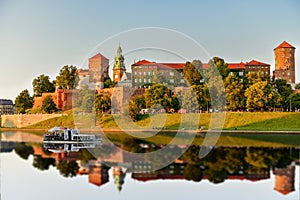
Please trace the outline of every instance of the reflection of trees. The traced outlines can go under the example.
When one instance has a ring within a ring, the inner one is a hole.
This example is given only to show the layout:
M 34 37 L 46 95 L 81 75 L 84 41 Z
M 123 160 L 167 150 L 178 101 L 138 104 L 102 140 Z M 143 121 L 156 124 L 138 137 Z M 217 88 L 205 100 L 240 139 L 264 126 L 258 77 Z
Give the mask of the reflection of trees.
M 248 163 L 247 168 L 247 172 L 252 173 L 260 173 L 262 172 L 270 169 L 272 158 L 271 154 L 263 149 L 253 148 L 247 148 L 246 151 L 245 161 Z
M 96 158 L 86 149 L 80 149 L 79 154 L 79 160 L 83 161 L 83 163 L 88 163 L 89 160 L 95 160 Z
M 34 155 L 34 157 L 33 166 L 37 168 L 37 169 L 44 170 L 48 170 L 50 165 L 55 166 L 55 159 L 53 158 L 44 158 L 40 155 Z
M 198 159 L 198 155 L 200 147 L 198 146 L 190 146 L 187 151 L 183 154 L 182 159 L 188 164 L 184 170 L 184 175 L 187 180 L 193 180 L 193 173 L 198 171 L 193 171 L 193 167 L 203 169 L 201 173 L 210 181 L 214 183 L 220 183 L 224 181 L 228 176 L 233 175 L 262 174 L 269 171 L 271 167 L 284 168 L 288 166 L 293 160 L 298 159 L 299 154 L 299 150 L 289 148 L 275 148 L 277 149 L 252 147 L 248 148 L 241 148 L 219 147 L 212 150 L 207 156 L 202 159 Z
M 195 165 L 189 164 L 184 168 L 184 172 L 183 174 L 185 179 L 187 180 L 191 180 L 196 182 L 200 182 L 202 179 L 202 172 L 199 165 Z
M 76 176 L 76 174 L 79 169 L 79 167 L 76 161 L 71 161 L 63 160 L 59 162 L 56 166 L 56 167 L 60 172 L 63 176 L 67 177 L 71 177 Z
M 26 160 L 28 159 L 29 155 L 34 153 L 33 148 L 30 146 L 28 146 L 23 142 L 19 143 L 16 143 L 15 151 L 16 153 L 17 154 L 22 158 Z

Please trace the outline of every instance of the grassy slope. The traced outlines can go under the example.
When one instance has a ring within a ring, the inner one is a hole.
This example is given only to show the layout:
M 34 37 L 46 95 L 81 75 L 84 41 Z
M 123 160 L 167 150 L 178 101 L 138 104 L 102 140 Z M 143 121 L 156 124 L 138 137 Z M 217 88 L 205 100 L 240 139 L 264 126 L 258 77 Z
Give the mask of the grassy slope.
M 180 114 L 171 114 L 165 115 L 159 114 L 150 117 L 146 115 L 140 120 L 137 122 L 132 122 L 128 119 L 117 115 L 110 115 L 102 117 L 99 123 L 102 128 L 106 128 L 108 129 L 121 127 L 125 129 L 151 129 L 156 127 L 160 128 L 163 127 L 168 130 L 177 130 L 180 126 L 186 129 L 196 129 L 199 125 L 199 127 L 203 126 L 207 129 L 209 126 L 211 114 L 204 113 L 200 115 L 200 120 L 198 114 L 186 114 L 181 116 Z M 275 130 L 273 131 L 282 130 L 300 130 L 300 113 L 278 112 L 268 112 L 246 113 L 235 113 L 226 113 L 226 117 L 223 129 L 234 129 L 237 127 L 238 130 Z M 47 129 L 48 127 L 61 126 L 74 127 L 74 121 L 72 112 L 70 111 L 61 117 L 50 119 L 44 121 L 30 126 L 27 128 L 42 128 Z M 80 126 L 79 128 L 89 128 L 94 122 L 91 118 L 91 116 L 76 116 L 76 124 Z M 217 117 L 221 114 L 216 114 Z

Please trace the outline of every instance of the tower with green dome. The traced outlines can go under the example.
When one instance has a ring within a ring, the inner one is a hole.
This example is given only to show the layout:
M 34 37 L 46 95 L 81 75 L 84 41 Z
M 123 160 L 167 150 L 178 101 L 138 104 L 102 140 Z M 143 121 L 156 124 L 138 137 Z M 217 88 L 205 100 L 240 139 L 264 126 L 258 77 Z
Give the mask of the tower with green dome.
M 124 56 L 122 54 L 122 50 L 120 44 L 119 45 L 117 49 L 117 53 L 114 59 L 113 74 L 113 81 L 115 82 L 119 82 L 121 79 L 126 70 L 126 68 L 124 62 Z

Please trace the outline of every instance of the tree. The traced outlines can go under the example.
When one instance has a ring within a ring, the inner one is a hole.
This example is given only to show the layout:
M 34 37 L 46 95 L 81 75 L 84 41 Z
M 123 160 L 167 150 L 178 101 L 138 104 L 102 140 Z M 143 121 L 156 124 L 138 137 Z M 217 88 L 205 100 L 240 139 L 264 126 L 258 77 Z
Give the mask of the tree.
M 60 87 L 60 88 L 67 89 L 73 89 L 77 86 L 76 79 L 76 72 L 77 68 L 76 67 L 71 65 L 72 66 L 65 65 L 67 66 L 62 67 L 62 69 L 60 71 L 59 76 L 56 77 L 56 85 Z
M 197 98 L 196 93 L 192 88 L 188 88 L 190 89 L 183 95 L 182 108 L 185 109 L 186 109 L 190 111 L 195 111 L 199 109 L 198 99 Z
M 33 148 L 31 147 L 33 146 L 29 146 L 27 145 L 23 142 L 19 143 L 20 142 L 16 143 L 15 151 L 16 153 L 17 154 L 22 158 L 26 160 L 28 159 L 29 155 L 33 154 L 34 152 Z
M 140 113 L 141 109 L 146 107 L 146 105 L 144 97 L 141 96 L 137 97 L 133 96 L 133 98 L 132 96 L 129 102 L 129 114 L 131 118 L 133 121 L 137 121 L 140 117 L 141 115 Z
M 30 95 L 27 89 L 23 90 L 16 98 L 15 101 L 16 109 L 17 113 L 21 113 L 24 114 L 28 108 L 29 109 L 32 108 L 33 104 L 33 99 Z
M 90 90 L 87 85 L 83 85 L 81 89 L 79 91 L 78 89 L 78 94 L 76 98 L 74 98 L 74 108 L 75 108 L 79 109 L 77 111 L 88 113 L 92 113 L 94 106 L 95 90 Z M 101 107 L 98 109 L 102 109 Z
M 205 77 L 208 89 L 210 94 L 211 104 L 212 105 L 214 109 L 225 109 L 225 102 L 226 96 L 223 79 L 221 78 L 223 78 L 220 73 L 218 68 L 215 63 L 214 60 L 210 60 L 208 63 L 207 69 L 205 73 Z
M 233 74 L 234 75 L 230 75 L 225 78 L 224 83 L 226 94 L 226 106 L 227 110 L 230 110 L 235 111 L 239 109 L 243 109 L 244 108 L 246 99 L 244 95 L 244 87 L 240 79 L 240 78 Z
M 56 167 L 60 172 L 63 176 L 67 177 L 71 177 L 76 176 L 77 172 L 79 169 L 79 167 L 76 161 L 71 161 L 63 160 L 59 162 L 56 166 Z
M 114 86 L 118 83 L 112 81 L 110 78 L 111 77 L 108 77 L 104 78 L 104 88 L 111 88 L 116 87 Z
M 228 65 L 229 64 L 225 63 L 224 59 L 217 57 L 213 57 L 214 64 L 215 64 L 219 72 L 222 77 L 223 80 L 229 75 L 230 71 L 228 67 Z
M 171 109 L 178 110 L 180 106 L 179 107 L 179 102 L 175 96 L 173 95 L 171 90 L 165 86 L 160 84 L 154 84 L 148 89 L 146 89 L 145 93 L 145 97 L 146 107 L 149 108 L 153 106 L 156 107 L 159 105 L 163 106 L 166 111 L 168 111 Z
M 265 109 L 270 107 L 270 102 L 274 96 L 274 91 L 271 85 L 266 81 L 259 81 L 252 85 L 247 89 L 245 93 L 245 94 L 246 99 L 247 97 L 246 106 L 250 111 L 259 110 L 265 110 Z
M 294 111 L 297 109 L 300 109 L 300 93 L 296 93 L 291 95 L 290 96 L 287 100 L 289 103 L 290 101 L 291 110 L 295 110 Z
M 186 62 L 183 69 L 183 74 L 185 79 L 189 86 L 195 85 L 199 85 L 202 78 L 202 77 L 198 69 L 190 62 Z M 200 64 L 196 61 L 194 61 L 194 65 L 195 64 L 199 65 L 196 67 L 200 67 L 203 65 L 201 64 Z
M 34 167 L 43 171 L 44 170 L 48 170 L 50 165 L 55 166 L 55 159 L 53 158 L 44 158 L 40 155 L 34 155 L 34 159 L 33 164 Z
M 295 85 L 295 89 L 300 89 L 300 83 L 298 83 Z
M 49 77 L 50 76 L 46 76 L 43 74 L 33 80 L 32 84 L 33 86 L 34 96 L 42 96 L 42 93 L 47 92 L 53 92 L 55 91 L 55 87 L 54 87 L 53 83 L 50 82 Z
M 245 81 L 243 81 L 244 86 L 246 89 L 250 87 L 252 85 L 260 81 L 266 81 L 270 82 L 269 81 L 268 75 L 267 77 L 263 72 L 250 72 L 246 74 L 246 78 Z
M 57 111 L 58 110 L 55 103 L 54 102 L 51 96 L 52 95 L 47 95 L 42 102 L 42 104 L 41 108 L 44 112 L 48 113 L 52 113 Z
M 274 82 L 274 90 L 278 92 L 282 98 L 281 105 L 281 107 L 285 109 L 289 108 L 289 98 L 292 93 L 292 88 L 290 84 L 287 84 L 287 81 L 283 79 L 276 79 Z
M 95 96 L 95 109 L 97 114 L 101 114 L 102 115 L 104 113 L 108 113 L 110 111 L 111 107 L 111 97 L 109 93 L 100 93 Z
M 202 172 L 199 165 L 197 165 L 187 164 L 184 169 L 184 170 L 183 174 L 185 179 L 187 180 L 191 180 L 196 182 L 200 182 L 202 179 Z

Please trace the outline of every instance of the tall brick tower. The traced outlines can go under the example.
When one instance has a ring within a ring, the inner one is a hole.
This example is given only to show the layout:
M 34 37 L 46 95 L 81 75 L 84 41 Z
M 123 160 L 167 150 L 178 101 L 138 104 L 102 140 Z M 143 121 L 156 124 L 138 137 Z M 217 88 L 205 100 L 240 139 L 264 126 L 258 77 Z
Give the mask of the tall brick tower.
M 89 72 L 88 70 L 89 78 L 89 82 L 92 83 L 96 83 L 97 86 L 95 87 L 103 88 L 104 84 L 104 79 L 108 77 L 109 63 L 109 59 L 108 59 L 101 54 L 99 53 L 93 56 L 94 57 L 89 58 L 89 64 L 88 62 L 89 68 Z
M 295 47 L 294 47 L 285 41 L 278 46 L 274 49 L 275 63 L 275 71 L 274 71 L 273 75 L 275 79 L 280 78 L 285 80 L 289 83 L 295 84 L 295 57 L 294 59 L 295 51 Z
M 126 70 L 124 62 L 124 56 L 122 54 L 122 50 L 120 46 L 120 43 L 117 50 L 117 53 L 114 60 L 113 73 L 113 81 L 115 82 L 119 82 L 121 79 Z

